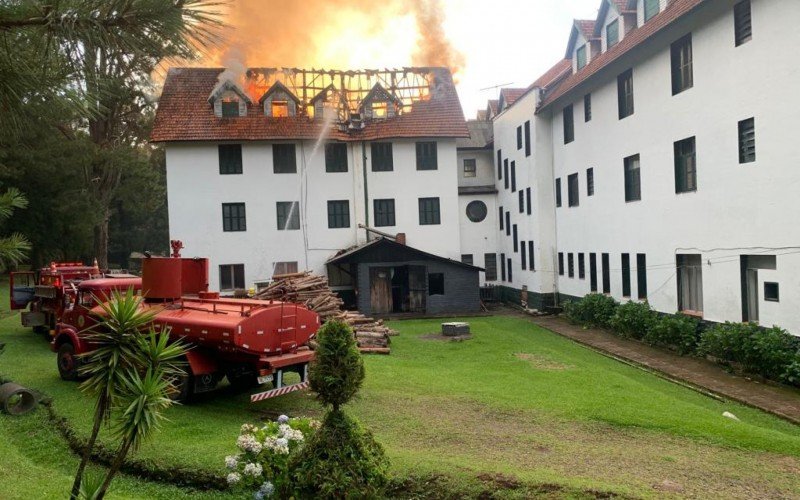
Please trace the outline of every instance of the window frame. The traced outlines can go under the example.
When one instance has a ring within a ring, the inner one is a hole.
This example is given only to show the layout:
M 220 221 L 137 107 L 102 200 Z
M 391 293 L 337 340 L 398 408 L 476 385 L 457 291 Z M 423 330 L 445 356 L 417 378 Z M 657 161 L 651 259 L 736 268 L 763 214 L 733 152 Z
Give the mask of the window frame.
M 637 279 L 637 297 L 641 300 L 647 300 L 648 293 L 647 288 L 647 277 L 646 254 L 640 253 L 636 253 Z
M 633 115 L 635 110 L 633 78 L 633 70 L 631 68 L 618 75 L 617 79 L 618 109 L 618 113 L 619 121 Z
M 531 135 L 530 120 L 526 120 L 524 124 L 524 130 L 525 152 L 525 156 L 528 157 L 531 155 L 532 148 L 531 147 Z
M 297 168 L 296 145 L 293 143 L 272 143 L 273 174 L 297 174 Z
M 463 177 L 468 178 L 473 178 L 477 176 L 477 160 L 474 158 L 464 158 L 462 164 L 463 173 Z M 471 168 L 468 169 L 468 162 L 471 162 Z
M 622 285 L 622 296 L 625 298 L 631 298 L 631 274 L 630 253 L 621 253 L 621 263 Z
M 558 252 L 557 256 L 558 262 L 558 275 L 560 276 L 564 276 L 565 272 L 564 261 L 564 253 L 562 252 Z
M 585 67 L 588 63 L 587 52 L 587 43 L 576 49 L 576 70 L 579 71 Z
M 418 198 L 419 220 L 420 225 L 441 225 L 440 201 L 440 197 L 423 197 Z
M 528 271 L 535 271 L 535 245 L 533 240 L 527 240 L 528 248 Z
M 370 149 L 370 154 L 371 172 L 389 172 L 393 171 L 393 143 L 386 141 L 380 141 L 376 142 L 371 142 Z
M 475 223 L 479 223 L 484 221 L 488 215 L 488 207 L 484 201 L 480 200 L 471 200 L 465 208 L 465 213 L 469 221 Z M 479 207 L 482 206 L 482 210 L 483 214 L 479 217 L 472 217 L 470 207 Z M 502 216 L 501 218 L 501 224 L 502 222 Z M 502 206 L 501 209 L 502 212 Z
M 560 177 L 555 179 L 555 187 L 556 203 L 556 207 L 560 207 L 562 206 L 561 185 L 561 179 Z
M 241 144 L 218 144 L 219 175 L 238 175 L 243 173 L 242 146 Z
M 300 230 L 300 205 L 298 201 L 276 201 L 276 222 L 277 230 L 282 231 L 291 231 Z
M 606 25 L 605 29 L 606 33 L 606 50 L 611 49 L 619 43 L 619 18 L 616 18 L 615 20 Z M 611 33 L 609 29 L 612 26 L 614 26 L 614 34 L 615 34 L 613 43 L 611 43 Z
M 567 182 L 568 207 L 575 207 L 579 206 L 579 184 L 578 173 L 568 174 Z
M 522 125 L 518 126 L 517 125 L 516 131 L 517 151 L 521 150 L 523 146 L 523 140 Z
M 594 179 L 594 172 L 593 167 L 589 167 L 586 171 L 586 179 L 587 193 L 587 197 L 593 196 L 595 192 Z
M 657 15 L 660 11 L 660 4 L 659 0 L 643 0 L 643 19 L 645 23 Z
M 510 163 L 511 171 L 511 189 L 512 193 L 517 191 L 516 178 L 516 163 L 513 159 Z
M 697 174 L 696 143 L 695 136 L 694 136 L 674 142 L 674 162 L 675 190 L 676 194 L 688 193 L 697 191 Z
M 602 289 L 602 294 L 611 294 L 610 273 L 610 254 L 606 253 L 601 253 L 601 267 Z
M 525 189 L 526 193 L 526 214 L 531 216 L 532 212 L 532 194 L 531 187 L 528 187 Z
M 350 228 L 350 211 L 349 200 L 327 200 L 328 229 L 333 229 Z
M 446 295 L 445 277 L 445 273 L 439 272 L 434 273 L 428 273 L 427 278 L 428 296 L 440 295 L 442 296 Z
M 733 11 L 734 15 L 734 35 L 735 47 L 738 47 L 752 40 L 752 9 L 750 0 L 743 0 L 734 5 Z
M 676 254 L 676 261 L 678 310 L 684 313 L 702 317 L 703 313 L 702 254 Z M 687 285 L 690 290 L 684 290 Z
M 585 279 L 585 255 L 582 251 L 577 254 L 578 268 L 578 278 L 582 280 Z
M 764 300 L 770 302 L 780 302 L 779 282 L 771 282 L 765 281 L 763 285 L 763 292 Z M 771 290 L 768 294 L 768 289 L 772 289 L 774 292 L 773 294 Z
M 574 278 L 575 274 L 575 266 L 574 255 L 571 251 L 567 255 L 568 277 L 570 278 Z
M 234 100 L 230 99 L 226 100 L 224 98 L 221 102 L 221 118 L 232 118 L 241 116 L 240 111 L 240 105 L 238 99 Z
M 588 93 L 583 96 L 584 115 L 584 119 L 585 123 L 591 122 L 592 116 L 592 93 Z
M 737 123 L 738 133 L 739 164 L 753 163 L 757 160 L 756 151 L 756 140 L 755 121 L 754 116 L 740 121 Z M 751 124 L 750 129 L 744 128 L 747 127 L 748 122 Z M 750 133 L 751 137 L 747 137 L 748 132 Z
M 243 202 L 231 202 L 227 203 L 222 203 L 223 232 L 243 232 L 247 230 L 246 217 L 246 204 Z M 231 211 L 235 208 L 236 210 L 236 215 Z
M 329 142 L 325 144 L 325 159 L 326 173 L 344 173 L 348 172 L 348 164 L 347 143 L 341 142 Z
M 574 112 L 573 105 L 569 104 L 563 108 L 562 112 L 563 132 L 564 145 L 571 143 L 575 140 L 574 121 Z
M 373 199 L 374 221 L 375 227 L 392 227 L 396 226 L 396 214 L 395 199 Z
M 220 291 L 231 291 L 243 289 L 245 288 L 245 280 L 244 263 L 238 263 L 236 264 L 222 264 L 218 266 L 219 278 L 219 285 Z M 223 271 L 227 271 L 229 275 L 227 280 L 223 279 Z M 238 279 L 236 278 L 241 278 L 241 286 L 236 286 Z M 225 281 L 228 281 L 228 287 L 224 286 Z
M 597 292 L 598 290 L 597 262 L 596 253 L 589 253 L 590 282 L 590 292 Z
M 624 158 L 624 176 L 625 198 L 626 203 L 641 201 L 641 163 L 639 153 L 628 157 Z M 633 166 L 635 161 L 635 169 Z
M 497 253 L 484 253 L 484 281 L 497 281 Z
M 672 43 L 670 47 L 672 90 L 673 97 L 693 87 L 693 63 L 692 40 L 692 34 L 690 33 Z
M 418 141 L 415 143 L 416 153 L 416 170 L 421 171 L 425 171 L 438 170 L 438 141 Z

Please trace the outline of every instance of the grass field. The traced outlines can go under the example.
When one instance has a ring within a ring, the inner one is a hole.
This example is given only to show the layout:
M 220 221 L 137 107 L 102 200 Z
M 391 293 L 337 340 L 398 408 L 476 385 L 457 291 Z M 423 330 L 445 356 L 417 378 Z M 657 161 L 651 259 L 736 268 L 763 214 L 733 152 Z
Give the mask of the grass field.
M 672 492 L 704 497 L 800 496 L 800 428 L 759 411 L 734 403 L 720 402 L 605 357 L 517 317 L 470 318 L 474 339 L 462 342 L 446 342 L 424 338 L 438 329 L 439 319 L 395 322 L 402 335 L 393 339 L 391 356 L 366 357 L 367 378 L 359 399 L 348 408 L 385 445 L 395 477 L 446 475 L 454 487 L 468 491 L 480 477 L 509 478 L 532 484 L 557 484 L 569 491 L 603 490 L 644 498 Z M 145 446 L 135 457 L 165 468 L 175 464 L 222 473 L 222 457 L 232 452 L 240 424 L 282 414 L 319 416 L 321 410 L 308 393 L 295 393 L 251 406 L 246 394 L 233 394 L 223 389 L 212 397 L 169 411 L 169 420 L 157 440 Z M 51 395 L 55 410 L 83 435 L 88 434 L 92 404 L 74 384 L 59 380 L 54 357 L 41 338 L 18 326 L 18 316 L 0 319 L 0 342 L 7 342 L 7 352 L 0 359 L 0 373 Z M 0 415 L 0 498 L 16 498 L 12 478 L 48 478 L 37 483 L 43 489 L 56 482 L 62 492 L 75 461 L 64 448 L 54 457 L 44 451 L 58 436 L 44 430 L 43 412 L 20 420 Z M 171 487 L 140 492 L 128 477 L 115 486 L 120 496 L 179 498 L 182 493 Z M 721 416 L 727 410 L 739 417 L 739 422 Z

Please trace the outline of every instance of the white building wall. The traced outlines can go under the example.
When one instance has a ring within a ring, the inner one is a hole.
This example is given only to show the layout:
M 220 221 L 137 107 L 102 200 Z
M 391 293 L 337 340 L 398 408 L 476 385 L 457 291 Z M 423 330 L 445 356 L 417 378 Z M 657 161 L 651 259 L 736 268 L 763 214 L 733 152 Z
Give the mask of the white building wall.
M 486 267 L 485 253 L 494 253 L 497 247 L 498 229 L 496 194 L 488 192 L 480 194 L 459 194 L 460 247 L 462 255 L 468 254 L 473 256 L 473 264 L 482 268 Z M 470 187 L 486 187 L 494 189 L 494 176 L 493 153 L 491 149 L 475 150 L 463 149 L 458 151 L 459 175 L 459 186 Z M 467 206 L 474 201 L 481 201 L 487 206 L 487 215 L 483 221 L 473 222 L 467 216 Z M 465 159 L 476 159 L 476 177 L 464 177 L 463 164 Z M 495 256 L 495 261 L 498 269 L 497 280 L 487 281 L 484 271 L 480 273 L 480 285 L 499 283 L 499 257 Z
M 792 219 L 800 209 L 798 198 L 800 151 L 792 125 L 800 105 L 800 96 L 794 91 L 800 69 L 780 48 L 797 44 L 800 38 L 792 20 L 800 16 L 800 2 L 753 0 L 753 40 L 735 48 L 732 2 L 720 2 L 674 28 L 668 37 L 659 38 L 661 47 L 655 54 L 640 53 L 639 60 L 629 61 L 634 71 L 635 115 L 618 120 L 616 74 L 627 68 L 620 66 L 598 87 L 577 89 L 570 97 L 575 106 L 575 142 L 564 145 L 561 109 L 571 101 L 555 103 L 551 130 L 555 177 L 561 177 L 563 206 L 556 210 L 558 250 L 567 253 L 585 252 L 587 273 L 584 280 L 575 278 L 559 277 L 559 292 L 580 297 L 589 291 L 588 253 L 597 252 L 599 274 L 601 252 L 610 253 L 611 295 L 622 299 L 620 253 L 631 253 L 631 294 L 636 297 L 636 253 L 647 254 L 648 301 L 660 311 L 675 312 L 677 305 L 675 253 L 702 253 L 704 318 L 712 321 L 742 320 L 739 254 L 777 255 L 777 271 L 759 270 L 760 322 L 765 325 L 776 324 L 800 333 L 800 319 L 795 312 L 800 293 L 800 230 Z M 694 87 L 673 97 L 671 90 L 669 42 L 692 31 Z M 697 192 L 675 194 L 673 142 L 696 136 Z M 757 162 L 744 164 L 738 162 L 737 122 L 755 116 Z M 623 157 L 640 154 L 642 201 L 627 203 L 624 199 Z M 567 175 L 579 172 L 580 207 L 567 207 Z M 780 303 L 763 300 L 763 281 L 777 281 L 780 285 Z M 592 91 L 593 119 L 583 123 L 581 96 Z M 595 196 L 586 197 L 586 168 L 594 167 Z

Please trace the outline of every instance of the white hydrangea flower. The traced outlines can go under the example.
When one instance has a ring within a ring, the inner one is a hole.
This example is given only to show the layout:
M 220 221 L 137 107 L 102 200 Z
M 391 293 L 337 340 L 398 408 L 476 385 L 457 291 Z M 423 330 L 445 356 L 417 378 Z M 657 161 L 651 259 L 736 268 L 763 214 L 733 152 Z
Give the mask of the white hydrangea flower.
M 230 455 L 232 456 L 226 456 L 225 459 L 225 463 L 226 467 L 230 469 L 234 469 L 237 467 L 238 463 L 238 457 L 234 455 Z
M 245 434 L 240 436 L 237 440 L 237 445 L 241 450 L 257 454 L 261 452 L 263 448 L 262 444 L 251 434 Z
M 275 490 L 274 484 L 269 481 L 265 481 L 261 486 L 259 490 L 264 496 L 265 497 L 271 497 Z
M 263 471 L 261 464 L 257 463 L 247 463 L 244 468 L 244 475 L 250 475 L 256 477 L 261 476 Z
M 275 450 L 277 453 L 284 454 L 289 454 L 288 441 L 286 438 L 278 438 L 275 442 Z
M 227 482 L 232 485 L 237 483 L 241 480 L 241 476 L 239 473 L 235 472 L 231 472 L 227 477 Z
M 286 415 L 280 415 L 278 418 L 278 423 L 283 424 L 287 423 L 289 421 L 289 417 Z
M 254 493 L 253 498 L 255 500 L 263 500 L 265 499 L 265 495 L 259 490 Z
M 250 424 L 243 424 L 241 427 L 240 433 L 242 434 L 246 434 L 255 433 L 258 429 L 258 427 L 254 425 Z

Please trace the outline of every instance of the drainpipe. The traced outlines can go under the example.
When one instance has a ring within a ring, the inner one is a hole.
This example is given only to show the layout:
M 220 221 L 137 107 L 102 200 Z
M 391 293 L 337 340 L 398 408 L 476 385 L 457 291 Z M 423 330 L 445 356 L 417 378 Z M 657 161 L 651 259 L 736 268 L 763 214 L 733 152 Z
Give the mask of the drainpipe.
M 365 143 L 363 140 L 361 144 L 362 148 L 363 179 L 364 191 L 365 226 L 370 227 L 369 214 L 369 207 L 368 184 L 367 160 Z M 369 232 L 367 232 L 367 240 L 369 240 Z

